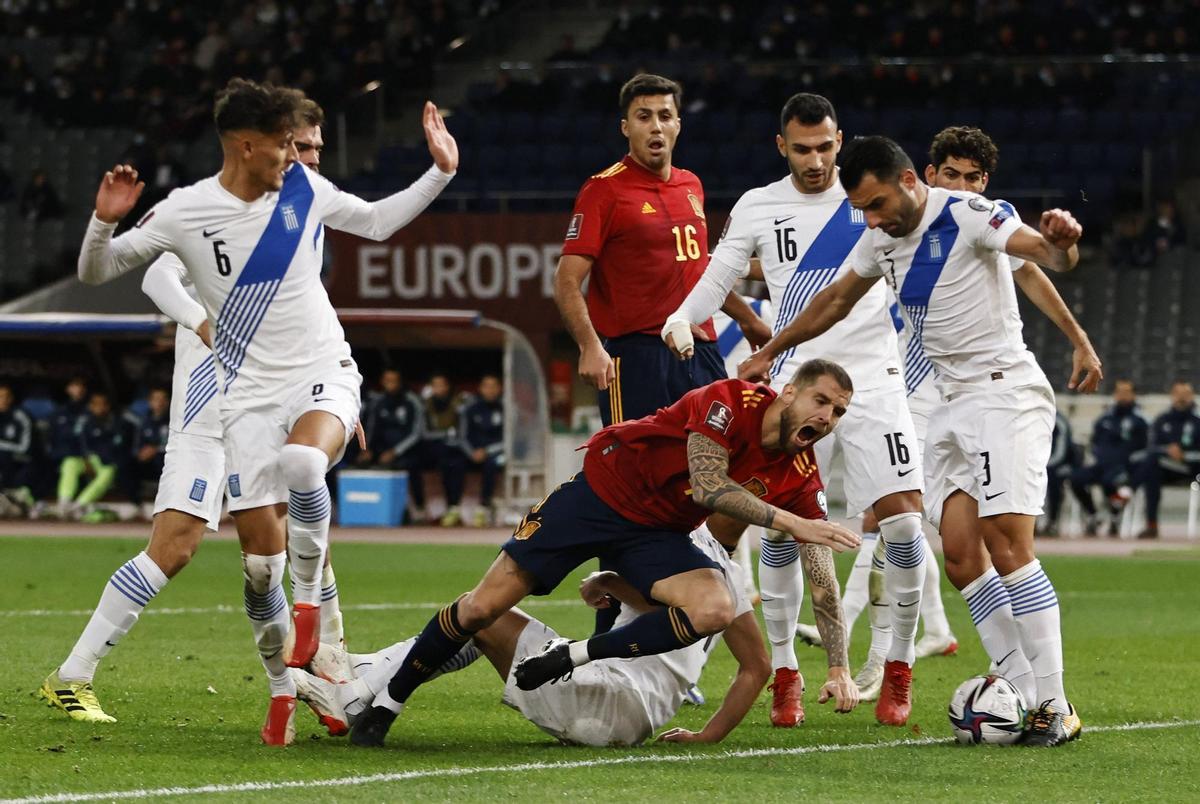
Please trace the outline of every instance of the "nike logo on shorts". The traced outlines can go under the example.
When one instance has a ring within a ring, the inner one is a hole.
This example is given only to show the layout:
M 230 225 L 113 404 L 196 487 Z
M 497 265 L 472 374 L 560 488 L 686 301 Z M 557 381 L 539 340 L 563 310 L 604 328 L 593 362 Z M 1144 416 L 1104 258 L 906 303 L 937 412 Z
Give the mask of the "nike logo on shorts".
M 985 500 L 989 501 L 994 498 L 1007 492 L 1002 491 L 994 494 L 985 494 Z
M 896 476 L 903 478 L 908 474 L 915 470 L 915 467 L 904 471 L 898 471 Z

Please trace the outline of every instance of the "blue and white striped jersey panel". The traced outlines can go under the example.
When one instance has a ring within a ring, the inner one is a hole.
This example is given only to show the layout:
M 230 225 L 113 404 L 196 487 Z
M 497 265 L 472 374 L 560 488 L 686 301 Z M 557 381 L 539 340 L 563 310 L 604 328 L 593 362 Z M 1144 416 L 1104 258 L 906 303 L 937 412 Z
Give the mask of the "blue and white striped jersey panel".
M 1012 274 L 1012 260 L 1002 251 L 1009 237 L 1022 226 L 1009 204 L 987 200 L 975 194 L 931 188 L 920 225 L 904 238 L 892 238 L 880 230 L 872 230 L 857 247 L 851 260 L 854 270 L 864 277 L 883 276 L 898 299 L 905 323 L 914 336 L 905 357 L 915 369 L 906 384 L 913 389 L 934 372 L 939 384 L 980 383 L 1000 371 L 1009 382 L 1039 382 L 1045 378 L 1023 342 Z M 931 366 L 922 366 L 915 353 L 921 347 Z
M 823 193 L 805 194 L 796 189 L 790 176 L 744 194 L 732 211 L 726 232 L 711 258 L 733 266 L 746 264 L 753 255 L 760 259 L 776 317 L 774 330 L 779 331 L 798 316 L 820 292 L 848 270 L 847 258 L 866 229 L 863 213 L 851 207 L 839 182 Z M 848 370 L 856 388 L 873 388 L 888 382 L 888 368 L 899 371 L 895 332 L 887 312 L 886 289 L 881 285 L 870 290 L 845 319 L 820 336 L 785 352 L 772 368 L 772 378 L 789 376 L 802 361 L 817 357 L 834 360 Z
M 713 316 L 713 321 L 718 337 L 718 348 L 725 365 L 727 375 L 731 378 L 736 378 L 738 364 L 751 355 L 751 348 L 738 324 L 719 309 Z M 743 297 L 755 314 L 773 329 L 774 316 L 771 304 L 768 300 Z
M 194 332 L 182 326 L 176 328 L 175 345 L 175 363 L 173 376 L 170 420 L 172 429 L 184 431 L 190 434 L 214 437 L 221 437 L 220 406 L 218 370 L 212 352 Z M 190 285 L 187 289 L 190 295 L 195 295 L 194 289 Z

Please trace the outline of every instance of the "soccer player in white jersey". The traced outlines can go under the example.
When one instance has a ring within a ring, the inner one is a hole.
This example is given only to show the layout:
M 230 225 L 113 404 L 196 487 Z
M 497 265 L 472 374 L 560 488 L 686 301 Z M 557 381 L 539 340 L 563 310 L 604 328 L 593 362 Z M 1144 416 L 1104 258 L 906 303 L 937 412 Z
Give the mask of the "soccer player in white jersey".
M 943 404 L 932 415 L 927 436 L 926 511 L 948 545 L 983 540 L 995 568 L 963 589 L 987 652 L 994 658 L 1005 656 L 996 645 L 1018 645 L 1032 665 L 1036 688 L 1025 736 L 1026 745 L 1061 745 L 1081 734 L 1081 720 L 1064 692 L 1060 614 L 1055 590 L 1034 555 L 1033 530 L 1046 490 L 1046 466 L 1055 414 L 1053 390 L 1023 341 L 1009 258 L 1013 255 L 1057 271 L 1070 271 L 1078 261 L 1077 244 L 1083 229 L 1068 212 L 1056 208 L 1042 213 L 1037 231 L 1021 224 L 1009 206 L 972 193 L 927 187 L 917 176 L 910 159 L 896 143 L 882 136 L 854 140 L 844 156 L 841 177 L 851 203 L 865 213 L 870 232 L 860 241 L 850 259 L 852 270 L 820 294 L 806 311 L 763 347 L 776 352 L 817 337 L 847 315 L 884 277 L 900 302 L 905 321 L 921 338 L 925 354 L 933 364 Z M 1004 634 L 1000 619 L 979 614 L 1011 605 L 1014 627 Z
M 770 676 L 770 665 L 752 607 L 745 593 L 741 569 L 703 526 L 692 535 L 698 547 L 723 568 L 725 582 L 735 606 L 735 616 L 728 628 L 713 637 L 664 654 L 626 659 L 603 659 L 576 668 L 569 680 L 527 691 L 518 688 L 512 669 L 521 658 L 541 652 L 548 642 L 562 639 L 555 630 L 516 608 L 473 637 L 437 674 L 463 669 L 481 654 L 487 657 L 505 683 L 502 702 L 518 710 L 535 725 L 563 742 L 595 746 L 640 744 L 676 716 L 689 688 L 693 687 L 722 636 L 739 666 L 722 704 L 699 732 L 675 727 L 658 736 L 659 741 L 719 743 L 742 721 Z M 349 657 L 358 677 L 353 683 L 337 685 L 300 670 L 294 670 L 299 694 L 333 735 L 345 733 L 362 712 L 370 708 L 376 694 L 385 688 L 415 641 L 414 637 L 371 655 Z M 616 623 L 618 627 L 655 608 L 627 582 L 613 572 L 596 572 L 583 581 L 579 595 L 592 608 L 608 607 L 612 598 L 622 603 Z M 853 688 L 832 683 L 822 690 L 821 701 L 834 700 L 837 712 L 850 712 L 858 701 Z M 322 646 L 312 664 L 318 674 L 337 651 Z
M 114 225 L 131 210 L 143 187 L 132 168 L 118 165 L 103 178 L 79 260 L 79 277 L 86 282 L 101 283 L 170 251 L 181 259 L 212 325 L 231 507 L 243 542 L 245 570 L 256 599 L 246 603 L 273 694 L 262 739 L 271 745 L 291 742 L 296 689 L 285 665 L 306 665 L 319 645 L 320 581 L 328 539 L 330 501 L 323 475 L 340 456 L 358 421 L 360 376 L 320 278 L 319 239 L 325 225 L 381 241 L 417 216 L 451 179 L 458 165 L 457 147 L 432 103 L 425 104 L 425 134 L 435 164 L 409 189 L 371 204 L 343 192 L 297 162 L 293 131 L 304 97 L 297 91 L 235 79 L 218 95 L 214 117 L 225 155 L 221 173 L 175 192 L 157 205 L 132 229 L 113 240 Z M 286 561 L 294 581 L 294 648 L 287 663 L 274 635 L 287 631 L 280 579 Z
M 100 706 L 91 683 L 100 660 L 132 629 L 148 602 L 191 561 L 206 530 L 217 531 L 225 478 L 225 462 L 209 322 L 179 259 L 169 252 L 161 256 L 147 271 L 141 287 L 162 312 L 177 323 L 169 438 L 154 507 L 154 522 L 148 547 L 116 571 L 104 589 L 99 604 L 66 661 L 44 681 L 38 695 L 79 721 L 115 722 Z M 301 126 L 294 131 L 300 163 L 319 172 L 323 112 L 316 103 L 308 99 L 301 110 Z M 327 562 L 322 580 L 321 641 L 336 645 L 342 642 L 341 612 L 332 568 Z
M 750 380 L 768 376 L 776 388 L 804 361 L 820 355 L 846 367 L 857 393 L 837 432 L 816 446 L 819 465 L 828 473 L 835 442 L 841 448 L 846 462 L 846 495 L 851 512 L 872 511 L 887 549 L 886 583 L 892 608 L 893 631 L 875 714 L 881 724 L 904 725 L 911 710 L 911 670 L 915 657 L 915 633 L 928 550 L 921 525 L 922 469 L 905 392 L 885 289 L 880 287 L 843 322 L 821 338 L 801 347 L 758 352 L 741 365 L 757 367 L 741 376 Z M 736 204 L 703 277 L 663 328 L 663 338 L 680 354 L 690 354 L 690 322 L 704 321 L 720 304 L 716 297 L 748 274 L 751 257 L 757 253 L 776 314 L 776 333 L 811 305 L 816 294 L 849 271 L 846 259 L 867 229 L 862 213 L 851 208 L 837 176 L 836 159 L 843 138 L 831 103 L 821 96 L 801 92 L 788 100 L 782 111 L 776 146 L 789 165 L 789 174 L 775 183 L 746 192 Z M 775 673 L 772 723 L 787 727 L 801 723 L 803 708 L 794 642 L 803 589 L 797 544 L 770 534 L 761 547 L 759 581 Z M 867 530 L 865 544 L 875 535 Z

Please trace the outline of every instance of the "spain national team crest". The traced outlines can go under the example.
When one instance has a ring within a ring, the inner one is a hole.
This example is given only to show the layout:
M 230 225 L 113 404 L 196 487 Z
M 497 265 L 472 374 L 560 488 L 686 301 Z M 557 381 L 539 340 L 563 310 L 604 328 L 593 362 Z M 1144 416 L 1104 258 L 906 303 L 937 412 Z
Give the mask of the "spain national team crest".
M 689 193 L 687 197 L 697 217 L 701 219 L 705 219 L 703 205 L 699 198 L 693 193 Z
M 756 497 L 761 498 L 765 497 L 768 491 L 766 484 L 764 481 L 756 477 L 753 477 L 740 485 L 745 489 Z

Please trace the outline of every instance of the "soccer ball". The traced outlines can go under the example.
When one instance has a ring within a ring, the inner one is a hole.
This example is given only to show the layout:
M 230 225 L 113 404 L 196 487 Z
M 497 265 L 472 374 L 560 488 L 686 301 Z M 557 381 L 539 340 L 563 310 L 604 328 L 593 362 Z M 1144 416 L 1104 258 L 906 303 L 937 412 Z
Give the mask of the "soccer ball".
M 962 744 L 1012 744 L 1021 737 L 1026 711 L 1025 703 L 1020 692 L 1005 678 L 994 675 L 973 677 L 962 683 L 955 692 L 950 703 L 948 713 L 952 729 L 957 740 Z

